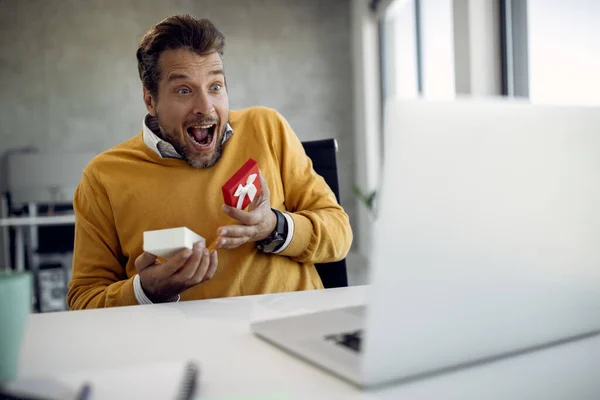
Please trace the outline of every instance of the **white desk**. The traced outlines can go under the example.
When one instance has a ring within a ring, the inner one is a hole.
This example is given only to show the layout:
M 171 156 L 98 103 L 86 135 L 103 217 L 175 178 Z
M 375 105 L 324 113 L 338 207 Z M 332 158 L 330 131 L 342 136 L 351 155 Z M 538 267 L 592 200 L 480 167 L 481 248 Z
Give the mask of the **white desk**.
M 254 337 L 249 330 L 249 321 L 309 311 L 361 304 L 366 300 L 367 286 L 341 289 L 189 302 L 176 304 L 141 306 L 98 310 L 31 315 L 22 353 L 19 385 L 40 388 L 43 378 L 52 378 L 53 385 L 67 395 L 86 379 L 93 383 L 95 399 L 172 398 L 186 360 L 193 358 L 201 363 L 201 398 L 222 399 L 474 399 L 600 399 L 600 336 L 568 344 L 373 392 L 361 392 L 350 385 L 285 353 Z

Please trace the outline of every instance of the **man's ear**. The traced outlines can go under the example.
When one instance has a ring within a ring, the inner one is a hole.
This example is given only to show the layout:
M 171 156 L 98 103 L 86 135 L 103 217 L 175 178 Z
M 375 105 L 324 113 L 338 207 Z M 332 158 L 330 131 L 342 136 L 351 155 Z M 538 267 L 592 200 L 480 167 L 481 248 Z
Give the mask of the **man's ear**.
M 149 114 L 154 117 L 156 117 L 156 103 L 154 98 L 150 93 L 146 87 L 143 87 L 143 99 Z

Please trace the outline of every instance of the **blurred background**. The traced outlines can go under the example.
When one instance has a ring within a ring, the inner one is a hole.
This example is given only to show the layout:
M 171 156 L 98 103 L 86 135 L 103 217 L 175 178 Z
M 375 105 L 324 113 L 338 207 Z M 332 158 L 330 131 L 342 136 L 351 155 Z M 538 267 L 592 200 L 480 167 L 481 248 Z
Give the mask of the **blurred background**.
M 335 137 L 338 143 L 338 168 L 341 202 L 351 219 L 356 241 L 347 260 L 350 284 L 368 283 L 368 251 L 372 240 L 373 207 L 381 164 L 382 130 L 385 101 L 396 97 L 444 99 L 460 96 L 516 96 L 543 103 L 600 104 L 600 2 L 591 0 L 236 0 L 0 0 L 0 189 L 2 193 L 2 245 L 0 251 L 4 265 L 38 269 L 38 310 L 47 311 L 64 309 L 64 292 L 69 278 L 73 231 L 71 199 L 83 168 L 93 156 L 139 133 L 145 112 L 135 56 L 139 39 L 151 26 L 170 15 L 184 13 L 211 19 L 226 37 L 225 62 L 231 109 L 261 105 L 275 108 L 286 117 L 301 141 Z

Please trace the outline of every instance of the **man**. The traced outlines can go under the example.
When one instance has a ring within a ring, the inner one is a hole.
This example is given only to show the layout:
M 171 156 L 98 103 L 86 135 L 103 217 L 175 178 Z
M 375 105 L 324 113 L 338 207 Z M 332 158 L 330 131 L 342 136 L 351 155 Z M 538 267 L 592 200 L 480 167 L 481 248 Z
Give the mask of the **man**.
M 230 112 L 223 63 L 224 36 L 207 20 L 175 15 L 153 27 L 142 39 L 137 52 L 139 74 L 143 85 L 143 98 L 148 111 L 142 130 L 137 136 L 97 156 L 85 169 L 75 195 L 76 230 L 72 279 L 67 297 L 70 309 L 81 309 L 323 288 L 314 264 L 339 260 L 345 257 L 351 245 L 352 235 L 348 217 L 323 179 L 315 173 L 298 139 L 284 118 L 273 110 L 261 107 Z M 245 211 L 224 205 L 220 188 L 250 156 L 259 162 L 261 192 Z M 143 231 L 185 226 L 206 239 L 166 260 L 159 261 L 156 256 L 143 252 Z M 205 246 L 217 242 L 216 250 L 210 252 Z

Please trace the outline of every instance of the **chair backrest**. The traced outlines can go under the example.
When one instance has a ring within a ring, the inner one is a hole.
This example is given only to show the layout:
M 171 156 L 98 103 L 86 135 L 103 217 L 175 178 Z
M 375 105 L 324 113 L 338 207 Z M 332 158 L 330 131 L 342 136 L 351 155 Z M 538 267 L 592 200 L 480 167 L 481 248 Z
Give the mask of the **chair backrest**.
M 333 139 L 324 139 L 326 140 L 307 141 L 302 143 L 306 153 L 312 160 L 314 170 L 323 177 L 334 193 L 338 202 L 340 201 L 336 154 L 337 150 L 337 142 Z M 345 287 L 348 286 L 346 263 L 345 259 L 339 261 L 330 263 L 316 264 L 316 268 L 325 288 Z

